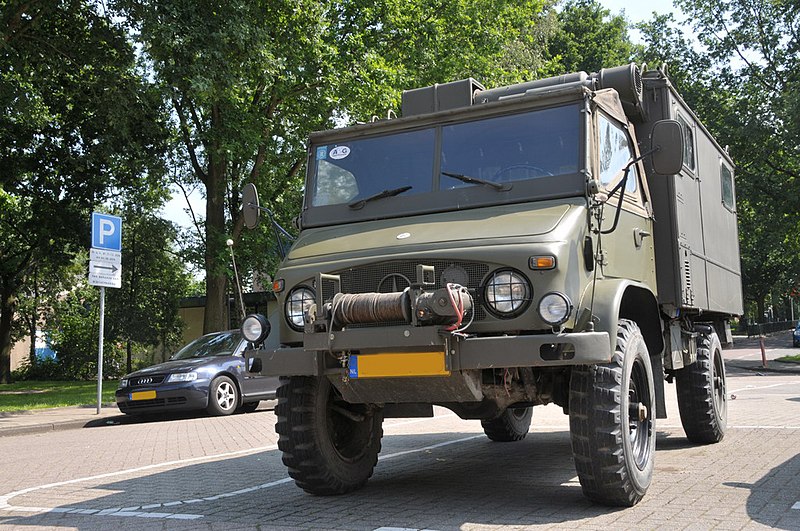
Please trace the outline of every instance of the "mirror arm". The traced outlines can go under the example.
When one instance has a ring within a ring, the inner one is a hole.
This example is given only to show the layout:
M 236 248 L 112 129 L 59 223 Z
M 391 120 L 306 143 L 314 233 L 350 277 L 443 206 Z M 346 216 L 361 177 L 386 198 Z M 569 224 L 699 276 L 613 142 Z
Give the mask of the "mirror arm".
M 290 242 L 294 241 L 294 237 L 279 224 L 276 220 L 273 212 L 269 209 L 251 202 L 244 206 L 250 208 L 254 208 L 267 213 L 274 232 L 279 249 L 280 254 L 282 259 L 285 259 L 287 252 L 286 248 L 285 248 L 282 236 L 286 238 Z
M 606 230 L 600 230 L 600 234 L 610 234 L 616 230 L 620 216 L 625 193 L 625 188 L 629 175 L 630 168 L 636 163 L 644 159 L 644 158 L 661 149 L 659 145 L 634 158 L 625 166 L 623 179 L 609 192 L 608 197 L 612 197 L 619 189 L 620 195 L 612 227 Z

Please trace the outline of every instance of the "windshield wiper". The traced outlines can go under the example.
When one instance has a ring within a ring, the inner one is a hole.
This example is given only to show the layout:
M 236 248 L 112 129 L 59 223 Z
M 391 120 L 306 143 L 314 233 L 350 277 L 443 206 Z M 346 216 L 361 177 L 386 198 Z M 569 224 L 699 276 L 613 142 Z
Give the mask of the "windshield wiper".
M 362 208 L 369 202 L 389 197 L 393 197 L 412 189 L 411 185 L 389 190 L 385 190 L 374 195 L 368 197 L 364 199 L 353 202 L 347 205 L 350 209 L 357 210 Z
M 498 191 L 509 191 L 512 187 L 511 183 L 502 184 L 478 178 L 462 174 L 442 171 L 442 174 L 470 184 L 479 184 L 490 187 Z

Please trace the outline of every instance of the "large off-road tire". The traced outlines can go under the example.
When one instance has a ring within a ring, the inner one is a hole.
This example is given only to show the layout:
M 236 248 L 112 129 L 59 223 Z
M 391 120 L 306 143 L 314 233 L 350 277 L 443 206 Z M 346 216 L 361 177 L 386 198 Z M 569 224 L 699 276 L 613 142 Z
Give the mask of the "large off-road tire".
M 617 335 L 617 346 L 610 363 L 590 366 L 577 366 L 573 368 L 570 382 L 569 411 L 572 448 L 578 475 L 584 494 L 589 498 L 600 503 L 619 506 L 633 506 L 642 499 L 652 480 L 655 446 L 655 400 L 652 367 L 646 345 L 637 324 L 632 321 L 620 319 Z
M 218 416 L 231 415 L 236 409 L 239 402 L 239 394 L 236 385 L 230 377 L 222 375 L 215 378 L 210 382 L 207 411 L 210 415 Z
M 276 431 L 279 435 L 278 445 L 283 454 L 282 459 L 290 475 L 299 487 L 312 494 L 323 495 L 341 494 L 355 490 L 363 486 L 372 474 L 381 448 L 382 426 L 383 415 L 381 409 L 370 405 L 350 404 L 344 401 L 326 377 L 283 377 L 277 392 L 278 402 L 275 411 L 277 416 Z
M 490 440 L 498 442 L 509 442 L 518 441 L 524 439 L 528 432 L 531 424 L 532 414 L 533 407 L 523 407 L 519 408 L 508 408 L 497 418 L 489 420 L 482 420 L 481 424 L 485 433 Z
M 683 427 L 688 439 L 696 443 L 707 444 L 719 442 L 724 436 L 727 424 L 727 405 L 725 369 L 721 346 L 718 336 L 708 327 L 698 327 L 697 348 L 697 362 L 676 372 L 676 386 L 680 416 Z

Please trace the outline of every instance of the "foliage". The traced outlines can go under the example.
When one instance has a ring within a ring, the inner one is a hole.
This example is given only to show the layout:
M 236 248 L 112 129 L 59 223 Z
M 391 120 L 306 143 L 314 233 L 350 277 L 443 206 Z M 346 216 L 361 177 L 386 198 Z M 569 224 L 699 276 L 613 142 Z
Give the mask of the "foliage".
M 0 184 L 0 328 L 0 383 L 9 378 L 11 337 L 20 295 L 32 291 L 34 271 L 56 270 L 70 263 L 78 250 L 88 247 L 90 213 L 96 206 L 123 193 L 144 205 L 160 201 L 161 151 L 167 134 L 160 116 L 162 104 L 158 93 L 149 88 L 136 68 L 134 52 L 123 29 L 94 3 L 82 0 L 35 0 L 6 2 L 1 5 L 2 37 L 0 44 Z
M 206 0 L 188 3 L 178 0 L 116 0 L 115 5 L 133 25 L 165 98 L 172 104 L 182 145 L 183 169 L 175 174 L 203 184 L 207 201 L 203 229 L 200 234 L 206 278 L 206 332 L 226 328 L 226 281 L 230 273 L 230 258 L 225 242 L 230 235 L 241 250 L 240 263 L 246 272 L 270 270 L 277 260 L 263 251 L 276 248 L 268 228 L 243 237 L 239 191 L 245 182 L 256 182 L 265 202 L 285 225 L 298 211 L 305 157 L 305 141 L 309 131 L 330 128 L 338 121 L 367 120 L 379 110 L 397 108 L 401 89 L 473 75 L 488 81 L 517 79 L 519 73 L 508 71 L 502 58 L 510 43 L 532 38 L 527 26 L 542 9 L 543 0 L 466 0 L 446 1 L 428 0 L 372 2 L 361 0 L 280 0 L 219 3 Z
M 8 384 L 0 384 L 0 412 L 73 406 L 94 405 L 97 400 L 97 381 L 39 381 L 31 380 Z M 114 393 L 117 387 L 117 381 L 104 381 L 101 397 L 104 404 L 114 403 Z
M 177 235 L 175 227 L 170 223 L 136 207 L 129 207 L 123 214 L 124 224 L 122 248 L 122 288 L 106 290 L 106 321 L 105 337 L 110 341 L 118 341 L 126 344 L 126 372 L 132 371 L 132 357 L 134 346 L 138 349 L 146 346 L 153 347 L 160 344 L 162 349 L 166 351 L 177 345 L 181 339 L 183 326 L 178 314 L 180 299 L 188 294 L 190 282 L 182 264 L 171 250 Z
M 33 380 L 40 381 L 47 381 L 58 380 L 62 373 L 61 367 L 57 360 L 53 358 L 40 359 L 35 357 L 32 359 L 26 360 L 23 364 L 12 372 L 12 381 L 16 382 Z
M 83 284 L 57 302 L 54 313 L 54 318 L 49 324 L 53 327 L 51 334 L 52 347 L 56 354 L 62 378 L 81 380 L 90 379 L 97 376 L 97 362 L 99 342 L 99 289 Z M 108 338 L 104 342 L 103 373 L 106 378 L 118 378 L 124 373 L 124 353 L 122 343 Z
M 557 63 L 552 75 L 581 71 L 598 72 L 602 68 L 618 66 L 631 62 L 632 58 L 639 50 L 632 44 L 628 35 L 628 23 L 621 14 L 613 15 L 596 0 L 569 0 L 562 7 L 557 16 L 559 23 L 547 46 L 548 53 Z

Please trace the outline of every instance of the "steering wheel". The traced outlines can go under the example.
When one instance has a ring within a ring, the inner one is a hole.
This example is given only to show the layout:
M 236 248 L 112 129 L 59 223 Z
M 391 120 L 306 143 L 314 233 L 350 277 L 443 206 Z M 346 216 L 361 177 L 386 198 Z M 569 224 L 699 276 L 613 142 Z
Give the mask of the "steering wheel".
M 502 168 L 496 172 L 491 180 L 497 182 L 501 182 L 513 180 L 520 180 L 518 179 L 511 179 L 507 177 L 500 177 L 504 174 L 518 170 L 524 170 L 528 172 L 535 172 L 532 177 L 547 176 L 553 176 L 552 173 L 540 167 L 528 164 L 516 164 L 508 166 Z M 529 175 L 524 178 L 530 178 L 531 176 Z

